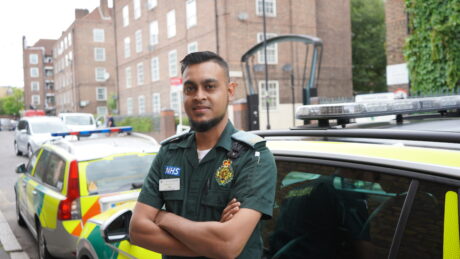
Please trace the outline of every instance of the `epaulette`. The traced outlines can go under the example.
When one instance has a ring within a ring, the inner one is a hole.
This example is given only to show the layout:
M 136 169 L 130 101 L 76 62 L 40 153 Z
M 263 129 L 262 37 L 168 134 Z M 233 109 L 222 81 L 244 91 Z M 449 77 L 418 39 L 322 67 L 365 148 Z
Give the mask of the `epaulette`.
M 244 131 L 238 131 L 231 136 L 232 138 L 233 139 L 237 141 L 242 142 L 248 145 L 254 149 L 257 144 L 262 143 L 264 144 L 266 141 L 265 139 L 257 135 Z
M 161 145 L 163 145 L 171 143 L 176 141 L 181 140 L 185 138 L 191 134 L 193 134 L 189 131 L 188 131 L 175 135 L 174 135 L 160 142 Z

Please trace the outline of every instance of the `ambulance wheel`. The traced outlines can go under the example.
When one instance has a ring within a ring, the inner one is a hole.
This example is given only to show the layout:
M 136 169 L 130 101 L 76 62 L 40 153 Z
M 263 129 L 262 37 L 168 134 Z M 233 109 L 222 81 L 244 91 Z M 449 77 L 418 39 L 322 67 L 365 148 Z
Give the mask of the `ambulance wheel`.
M 48 251 L 46 244 L 46 242 L 43 231 L 42 230 L 40 225 L 38 225 L 37 228 L 38 243 L 39 259 L 51 259 L 53 258 L 49 252 Z

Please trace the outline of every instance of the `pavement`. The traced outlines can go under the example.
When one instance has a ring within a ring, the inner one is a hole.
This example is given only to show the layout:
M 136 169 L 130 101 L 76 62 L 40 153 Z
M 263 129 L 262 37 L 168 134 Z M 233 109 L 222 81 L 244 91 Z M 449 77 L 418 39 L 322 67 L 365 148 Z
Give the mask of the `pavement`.
M 14 235 L 6 219 L 0 210 L 0 259 L 29 259 L 29 257 L 23 250 L 21 246 Z

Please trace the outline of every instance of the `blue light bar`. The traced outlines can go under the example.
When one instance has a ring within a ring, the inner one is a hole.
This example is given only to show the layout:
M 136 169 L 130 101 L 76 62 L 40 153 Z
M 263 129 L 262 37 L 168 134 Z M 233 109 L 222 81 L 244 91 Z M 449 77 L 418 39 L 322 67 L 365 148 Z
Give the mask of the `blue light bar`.
M 92 130 L 79 131 L 63 132 L 51 133 L 51 136 L 56 136 L 54 137 L 60 136 L 64 137 L 73 135 L 74 136 L 90 136 L 91 134 L 98 133 L 109 133 L 116 132 L 120 133 L 127 132 L 132 132 L 132 127 L 130 126 L 127 126 L 123 127 L 119 127 L 107 128 Z

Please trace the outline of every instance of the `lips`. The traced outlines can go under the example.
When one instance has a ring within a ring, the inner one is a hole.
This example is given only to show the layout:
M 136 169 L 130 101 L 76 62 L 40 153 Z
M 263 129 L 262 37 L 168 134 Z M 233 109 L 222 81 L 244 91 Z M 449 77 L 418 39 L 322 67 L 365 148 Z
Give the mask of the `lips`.
M 206 110 L 210 110 L 210 107 L 209 106 L 205 106 L 199 105 L 201 106 L 195 106 L 191 109 L 195 112 L 199 112 L 197 113 L 208 111 Z

